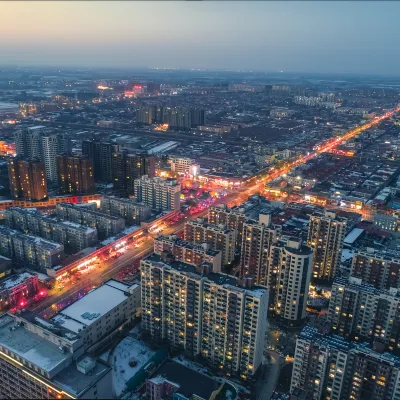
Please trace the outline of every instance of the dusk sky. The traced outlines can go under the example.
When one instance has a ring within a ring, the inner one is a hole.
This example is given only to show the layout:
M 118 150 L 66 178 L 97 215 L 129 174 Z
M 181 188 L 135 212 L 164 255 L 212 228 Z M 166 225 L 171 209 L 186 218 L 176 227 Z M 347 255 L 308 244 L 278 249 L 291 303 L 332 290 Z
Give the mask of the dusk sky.
M 348 73 L 397 75 L 400 71 L 400 52 L 398 43 L 400 39 L 400 2 L 341 2 L 287 2 L 258 1 L 172 2 L 140 1 L 112 2 L 0 2 L 0 64 L 76 66 L 103 67 L 163 67 L 260 70 L 267 71 Z

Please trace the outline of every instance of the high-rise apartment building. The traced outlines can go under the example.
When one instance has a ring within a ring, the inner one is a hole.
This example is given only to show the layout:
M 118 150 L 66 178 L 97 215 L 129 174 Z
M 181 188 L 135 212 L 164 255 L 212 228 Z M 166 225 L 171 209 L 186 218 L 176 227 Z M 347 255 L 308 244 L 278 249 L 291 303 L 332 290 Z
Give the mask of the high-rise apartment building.
M 59 154 L 64 153 L 68 154 L 71 150 L 71 142 L 69 136 L 64 133 L 58 133 L 43 126 L 35 126 L 18 131 L 15 136 L 17 156 L 26 159 L 39 159 L 45 166 L 47 180 L 51 182 L 57 182 L 57 171 L 56 156 Z
M 93 140 L 83 140 L 82 145 L 82 154 L 87 157 L 93 161 L 94 171 L 94 177 L 96 182 L 108 183 L 112 183 L 112 163 L 113 153 L 120 151 L 119 150 L 119 146 L 111 143 L 105 142 L 101 142 Z
M 325 335 L 318 332 L 316 328 L 305 327 L 297 340 L 291 384 L 291 392 L 296 388 L 300 388 L 306 392 L 306 399 L 320 400 L 318 399 L 342 400 L 346 399 L 357 400 L 373 399 L 386 400 L 397 400 L 400 396 L 400 358 L 387 353 L 381 354 L 372 350 L 365 345 L 348 342 L 336 335 Z
M 174 107 L 169 109 L 169 128 L 173 130 L 190 130 L 192 126 L 192 119 L 191 121 L 192 114 L 190 109 Z
M 269 257 L 265 283 L 270 289 L 270 312 L 280 318 L 283 323 L 288 326 L 294 326 L 302 324 L 307 315 L 306 310 L 312 267 L 313 249 L 302 244 L 300 240 L 295 238 L 282 238 L 282 240 L 271 244 L 269 252 Z
M 42 159 L 40 139 L 42 133 L 47 133 L 48 129 L 44 126 L 35 126 L 24 129 L 18 130 L 15 134 L 15 138 L 16 154 L 26 159 Z
M 378 289 L 386 289 L 395 288 L 400 289 L 400 253 L 394 251 L 369 248 L 364 248 L 357 251 L 353 258 L 351 270 L 351 276 L 353 276 L 361 279 L 363 283 L 371 285 Z
M 168 211 L 166 210 L 176 211 L 180 211 L 180 201 L 181 187 L 175 179 L 163 179 L 159 177 L 151 178 L 145 175 L 140 179 L 136 179 L 134 182 L 134 186 L 135 198 L 138 202 L 142 202 L 148 205 L 153 209 L 159 211 Z
M 208 223 L 215 225 L 219 225 L 221 224 L 227 226 L 228 229 L 235 230 L 237 233 L 235 247 L 238 247 L 242 245 L 243 230 L 244 222 L 246 221 L 245 208 L 229 208 L 225 205 L 221 205 L 219 206 L 213 206 L 209 207 L 208 216 Z
M 164 263 L 159 256 L 154 254 L 141 262 L 142 329 L 156 342 L 166 342 L 171 348 L 184 351 L 190 357 L 201 356 L 211 367 L 219 369 L 228 375 L 240 376 L 244 380 L 251 379 L 257 371 L 262 362 L 267 326 L 268 291 L 265 287 L 252 286 L 251 279 L 244 279 L 241 286 L 233 276 L 210 272 L 211 266 L 206 263 L 197 268 L 191 265 L 179 262 Z
M 93 193 L 95 190 L 93 165 L 93 161 L 85 156 L 71 155 L 58 155 L 56 159 L 57 163 L 58 185 L 59 183 L 60 193 L 67 194 L 82 194 Z
M 221 252 L 218 250 L 212 250 L 208 244 L 204 243 L 200 245 L 197 245 L 179 238 L 175 235 L 170 236 L 160 236 L 154 239 L 154 253 L 161 256 L 165 253 L 172 254 L 175 258 L 175 260 L 186 263 L 191 265 L 198 266 L 205 262 L 209 263 L 212 267 L 212 272 L 221 272 L 222 261 L 221 256 Z
M 100 210 L 108 215 L 125 218 L 124 219 L 127 226 L 134 225 L 140 225 L 141 222 L 151 217 L 151 209 L 147 204 L 139 203 L 132 199 L 120 198 L 112 196 L 102 196 Z
M 203 109 L 197 108 L 193 108 L 190 110 L 191 114 L 191 125 L 194 129 L 196 127 L 205 125 L 206 121 L 205 114 L 205 110 Z
M 16 158 L 12 158 L 8 160 L 8 172 L 11 192 L 13 199 L 21 199 L 37 201 L 43 200 L 48 196 L 45 166 L 41 161 L 29 161 Z
M 56 157 L 59 152 L 59 137 L 55 134 L 41 134 L 41 142 L 42 160 L 45 165 L 47 179 L 51 182 L 57 182 L 57 168 Z
M 147 93 L 153 94 L 154 93 L 159 93 L 161 89 L 161 87 L 160 83 L 159 83 L 150 82 L 146 84 Z
M 41 237 L 48 240 L 63 244 L 64 248 L 67 253 L 75 253 L 84 249 L 96 245 L 98 238 L 96 229 L 90 228 L 68 221 L 61 221 L 39 213 L 39 212 L 18 207 L 11 207 L 5 210 L 4 218 L 7 226 L 10 228 Z
M 152 179 L 155 175 L 155 158 L 144 154 L 130 154 L 125 151 L 122 152 L 114 153 L 112 161 L 112 170 L 113 184 L 114 188 L 118 188 L 124 190 L 130 195 L 134 195 L 134 181 L 141 178 L 146 175 Z
M 400 292 L 396 289 L 384 290 L 376 289 L 370 285 L 362 283 L 361 279 L 351 277 L 347 279 L 343 278 L 336 278 L 333 284 L 331 297 L 329 305 L 328 320 L 331 326 L 331 331 L 349 340 L 373 342 L 376 349 L 380 351 L 386 349 L 400 353 Z
M 278 240 L 281 233 L 281 227 L 272 224 L 270 211 L 266 209 L 266 210 L 260 212 L 258 221 L 248 220 L 243 224 L 243 229 L 241 249 L 241 276 L 247 275 L 252 276 L 259 284 L 265 284 L 267 277 L 267 264 L 270 247 Z
M 234 260 L 235 254 L 235 249 L 236 231 L 228 229 L 224 226 L 220 225 L 213 225 L 206 223 L 202 220 L 195 221 L 189 221 L 185 223 L 184 232 L 184 238 L 188 241 L 197 244 L 207 243 L 211 249 L 218 250 L 221 252 L 222 261 L 222 265 L 230 264 Z
M 136 111 L 136 122 L 139 124 L 147 125 L 151 125 L 155 120 L 155 108 L 154 106 L 150 106 L 142 105 Z
M 76 205 L 68 203 L 58 203 L 56 207 L 57 214 L 59 218 L 63 219 L 92 228 L 97 230 L 99 239 L 105 239 L 121 232 L 125 229 L 125 221 L 123 218 L 106 214 L 101 212 L 95 211 L 83 206 Z
M 307 244 L 314 248 L 313 267 L 312 279 L 317 280 L 330 281 L 334 279 L 339 268 L 341 260 L 341 255 L 343 247 L 343 243 L 347 228 L 347 219 L 342 217 L 338 217 L 335 212 L 326 210 L 325 213 L 315 213 L 311 216 L 310 221 Z

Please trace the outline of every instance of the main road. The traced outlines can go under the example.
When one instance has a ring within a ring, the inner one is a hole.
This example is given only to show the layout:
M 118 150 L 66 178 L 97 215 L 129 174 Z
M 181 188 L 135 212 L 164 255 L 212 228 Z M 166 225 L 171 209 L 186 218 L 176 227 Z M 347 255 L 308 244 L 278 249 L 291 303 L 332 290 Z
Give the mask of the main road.
M 365 124 L 352 129 L 341 136 L 334 138 L 322 143 L 314 148 L 314 152 L 310 153 L 306 156 L 301 156 L 292 162 L 284 164 L 281 168 L 277 169 L 272 168 L 258 176 L 251 177 L 252 179 L 223 198 L 213 205 L 221 204 L 225 204 L 231 207 L 242 203 L 247 200 L 248 196 L 260 192 L 266 183 L 270 182 L 289 172 L 293 168 L 337 146 L 345 140 L 348 140 L 358 135 L 362 132 L 376 125 L 400 111 L 400 107 L 397 108 L 382 115 Z M 128 249 L 124 254 L 116 259 L 112 259 L 104 262 L 98 267 L 99 271 L 90 270 L 90 276 L 75 282 L 67 284 L 62 291 L 53 290 L 49 293 L 49 297 L 42 301 L 41 303 L 30 308 L 34 312 L 42 312 L 54 304 L 60 303 L 64 298 L 70 298 L 91 287 L 101 284 L 114 276 L 123 268 L 132 264 L 137 260 L 149 254 L 153 251 L 153 238 L 148 236 L 147 241 L 137 248 Z M 165 230 L 162 234 L 177 234 L 183 231 L 185 221 L 181 221 Z M 208 213 L 206 209 L 189 218 L 193 219 L 205 216 Z

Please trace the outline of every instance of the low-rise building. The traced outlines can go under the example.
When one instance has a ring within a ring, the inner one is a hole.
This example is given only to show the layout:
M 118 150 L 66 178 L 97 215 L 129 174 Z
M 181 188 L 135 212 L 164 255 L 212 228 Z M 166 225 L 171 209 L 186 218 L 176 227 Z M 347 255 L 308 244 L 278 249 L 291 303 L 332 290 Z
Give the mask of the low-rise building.
M 42 214 L 35 210 L 26 209 L 18 207 L 11 207 L 5 210 L 6 225 L 11 228 L 38 236 L 63 244 L 64 248 L 67 253 L 75 253 L 80 251 L 85 248 L 90 247 L 96 244 L 98 239 L 96 229 L 90 228 L 68 221 L 61 221 Z
M 387 215 L 383 214 L 375 214 L 373 218 L 374 226 L 375 226 L 384 230 L 393 231 L 397 231 L 398 219 L 396 216 Z
M 30 312 L 26 312 L 20 315 L 4 314 L 0 316 L 0 374 L 1 378 L 0 393 L 0 398 L 39 399 L 77 399 L 112 398 L 113 394 L 111 375 L 111 367 L 103 361 L 94 359 L 84 354 L 82 344 L 82 339 L 76 334 Z
M 0 255 L 13 259 L 17 264 L 34 268 L 41 270 L 45 270 L 59 264 L 64 257 L 64 245 L 30 235 L 23 234 L 15 230 L 2 226 L 0 229 Z
M 17 306 L 22 307 L 26 304 L 26 299 L 33 297 L 37 293 L 39 288 L 38 285 L 39 284 L 38 275 L 28 272 L 22 272 L 0 281 L 0 310 L 6 310 Z
M 63 219 L 89 227 L 97 230 L 99 239 L 104 239 L 115 235 L 121 232 L 125 229 L 125 221 L 123 218 L 106 214 L 101 212 L 95 211 L 81 206 L 68 203 L 58 203 L 56 208 L 58 217 Z
M 192 158 L 180 157 L 173 157 L 170 159 L 171 171 L 181 174 L 189 174 L 191 170 L 191 166 L 195 164 L 195 160 L 191 159 Z
M 189 368 L 180 363 L 173 361 L 167 361 L 157 371 L 155 376 L 146 380 L 146 398 L 150 400 L 159 400 L 167 398 L 193 399 L 198 399 L 211 400 L 218 397 L 219 392 L 220 394 L 230 392 L 229 397 L 232 400 L 237 399 L 237 389 L 231 384 L 226 381 L 219 382 L 215 379 L 206 375 Z
M 147 205 L 143 203 L 139 203 L 132 199 L 120 198 L 112 196 L 103 196 L 101 200 L 100 210 L 108 215 L 125 218 L 124 219 L 127 226 L 134 225 L 140 225 L 141 222 L 151 217 L 151 208 Z
M 140 306 L 140 287 L 137 283 L 130 286 L 115 280 L 110 280 L 101 286 L 90 292 L 85 296 L 70 305 L 57 314 L 52 320 L 56 324 L 77 334 L 82 340 L 85 351 L 97 349 L 109 343 L 113 336 L 125 325 L 130 325 L 139 314 Z

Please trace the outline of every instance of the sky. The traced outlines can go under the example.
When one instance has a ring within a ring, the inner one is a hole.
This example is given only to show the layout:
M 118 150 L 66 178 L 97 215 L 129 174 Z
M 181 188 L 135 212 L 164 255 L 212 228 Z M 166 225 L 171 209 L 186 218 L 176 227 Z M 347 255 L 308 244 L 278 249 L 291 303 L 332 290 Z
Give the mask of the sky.
M 133 68 L 139 67 L 164 68 L 195 68 L 294 72 L 313 73 L 339 73 L 393 75 L 400 74 L 400 23 L 400 2 L 390 1 L 293 1 L 156 1 L 69 1 L 40 2 L 32 1 L 0 2 L 0 64 Z

